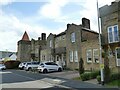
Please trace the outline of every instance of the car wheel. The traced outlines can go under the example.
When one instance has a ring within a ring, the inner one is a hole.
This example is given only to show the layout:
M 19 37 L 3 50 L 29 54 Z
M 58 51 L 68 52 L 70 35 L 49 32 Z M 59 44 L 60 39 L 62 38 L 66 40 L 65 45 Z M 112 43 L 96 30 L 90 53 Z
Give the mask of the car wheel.
M 63 70 L 60 68 L 58 68 L 58 72 L 61 72 Z
M 24 65 L 21 69 L 22 71 L 24 69 Z
M 32 71 L 32 68 L 30 67 L 29 66 L 28 71 Z
M 45 70 L 44 68 L 43 73 L 47 73 L 48 72 L 46 68 Z

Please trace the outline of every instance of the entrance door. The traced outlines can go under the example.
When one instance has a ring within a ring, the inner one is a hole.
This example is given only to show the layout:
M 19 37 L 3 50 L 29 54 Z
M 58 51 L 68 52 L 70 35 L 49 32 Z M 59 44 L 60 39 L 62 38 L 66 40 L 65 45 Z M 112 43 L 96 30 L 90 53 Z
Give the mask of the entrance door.
M 116 62 L 117 66 L 120 66 L 120 47 L 118 48 L 116 48 Z

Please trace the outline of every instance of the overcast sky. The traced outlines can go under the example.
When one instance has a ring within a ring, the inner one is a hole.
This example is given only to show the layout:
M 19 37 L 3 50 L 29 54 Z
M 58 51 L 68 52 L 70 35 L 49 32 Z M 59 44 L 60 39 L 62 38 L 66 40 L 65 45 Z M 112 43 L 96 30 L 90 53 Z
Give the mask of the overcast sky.
M 47 34 L 52 33 L 57 34 L 61 32 L 66 30 L 66 25 L 69 23 L 73 23 L 78 25 L 81 24 L 81 19 L 84 17 L 90 19 L 91 23 L 91 29 L 95 31 L 98 31 L 97 22 L 97 11 L 96 0 L 2 0 L 2 3 L 1 0 L 0 1 L 0 51 L 7 51 L 5 50 L 12 51 L 17 51 L 17 43 L 22 37 L 25 31 L 27 31 L 28 34 L 31 41 L 32 38 L 36 39 L 41 36 L 41 34 L 42 32 Z M 104 6 L 102 5 L 110 4 L 110 3 L 115 0 L 98 0 L 99 4 L 99 7 Z

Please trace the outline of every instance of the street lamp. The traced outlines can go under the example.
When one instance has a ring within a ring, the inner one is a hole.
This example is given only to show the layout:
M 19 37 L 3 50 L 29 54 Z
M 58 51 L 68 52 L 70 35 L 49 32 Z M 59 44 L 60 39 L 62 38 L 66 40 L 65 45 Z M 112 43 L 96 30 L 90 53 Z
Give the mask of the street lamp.
M 99 51 L 100 55 L 100 67 L 101 79 L 101 84 L 104 85 L 104 72 L 103 74 L 104 65 L 102 61 L 102 53 L 101 40 L 101 36 L 100 32 L 101 34 L 100 21 L 100 17 L 98 5 L 98 0 L 97 1 L 97 10 L 98 22 L 99 35 L 99 49 L 100 53 Z

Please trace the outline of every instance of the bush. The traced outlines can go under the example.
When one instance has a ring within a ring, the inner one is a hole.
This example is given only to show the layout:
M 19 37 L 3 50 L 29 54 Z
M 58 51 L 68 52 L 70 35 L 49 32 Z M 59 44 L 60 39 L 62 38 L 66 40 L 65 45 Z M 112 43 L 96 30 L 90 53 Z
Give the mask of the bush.
M 101 76 L 99 75 L 98 74 L 97 79 L 97 80 L 100 85 L 101 81 Z
M 104 82 L 106 83 L 110 81 L 110 74 L 111 74 L 109 66 L 109 61 L 108 57 L 105 57 L 104 62 Z
M 90 73 L 84 73 L 80 75 L 82 76 L 81 77 L 82 81 L 85 81 L 90 79 Z
M 114 73 L 110 75 L 110 81 L 117 80 L 119 80 L 120 78 L 120 73 Z
M 82 58 L 80 58 L 79 65 L 79 74 L 83 74 L 84 72 L 84 65 L 83 67 L 84 63 Z
M 99 74 L 100 76 L 100 72 L 99 71 L 95 71 L 93 72 L 92 72 L 90 76 L 91 76 L 91 79 L 93 79 L 97 77 Z
M 100 76 L 100 72 L 98 71 L 93 71 L 95 72 L 85 73 L 81 74 L 81 78 L 83 81 L 93 79 L 97 77 L 99 74 Z

